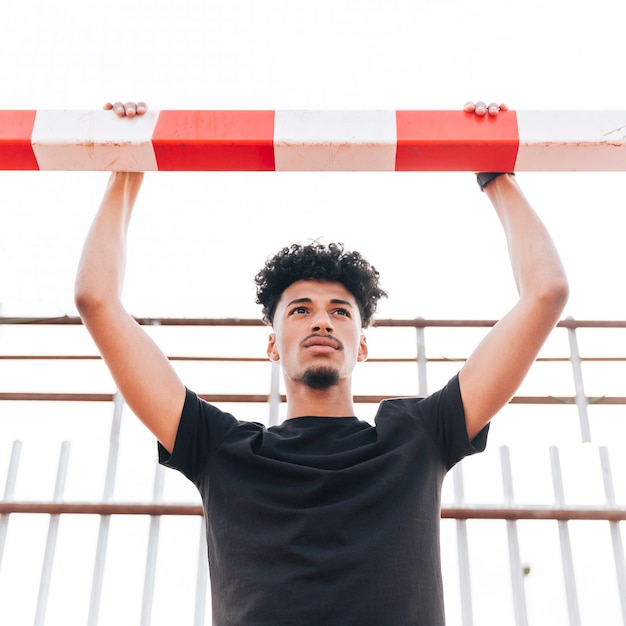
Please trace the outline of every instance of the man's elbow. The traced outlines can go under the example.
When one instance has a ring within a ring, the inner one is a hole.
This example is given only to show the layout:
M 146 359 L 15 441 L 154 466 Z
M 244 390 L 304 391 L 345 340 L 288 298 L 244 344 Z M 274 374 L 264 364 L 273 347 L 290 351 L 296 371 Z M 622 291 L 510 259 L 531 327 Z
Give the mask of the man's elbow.
M 107 308 L 110 301 L 100 289 L 83 285 L 77 282 L 74 292 L 74 299 L 75 305 L 79 314 L 83 320 L 97 316 L 100 312 Z
M 91 314 L 101 306 L 102 302 L 94 293 L 84 290 L 76 289 L 74 293 L 74 301 L 79 314 L 83 319 Z
M 541 304 L 542 308 L 554 311 L 556 315 L 560 315 L 564 309 L 568 301 L 570 292 L 569 288 L 569 284 L 565 274 L 563 274 L 552 279 L 544 284 L 537 298 Z

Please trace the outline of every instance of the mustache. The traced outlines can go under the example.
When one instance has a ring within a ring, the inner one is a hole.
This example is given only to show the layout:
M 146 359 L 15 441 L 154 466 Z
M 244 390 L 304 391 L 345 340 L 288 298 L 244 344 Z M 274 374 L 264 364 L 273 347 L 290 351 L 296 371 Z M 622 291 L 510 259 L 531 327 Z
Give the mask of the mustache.
M 303 345 L 307 342 L 313 339 L 325 339 L 330 341 L 335 344 L 336 348 L 339 350 L 344 350 L 344 345 L 340 340 L 329 334 L 316 333 L 312 333 L 306 337 L 301 341 L 301 345 Z

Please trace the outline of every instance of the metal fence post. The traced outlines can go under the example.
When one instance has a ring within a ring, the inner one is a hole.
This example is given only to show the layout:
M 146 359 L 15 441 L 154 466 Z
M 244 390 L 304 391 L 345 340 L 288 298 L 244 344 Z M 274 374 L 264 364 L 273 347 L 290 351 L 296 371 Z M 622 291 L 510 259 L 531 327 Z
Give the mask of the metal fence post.
M 472 601 L 471 580 L 469 562 L 469 551 L 467 529 L 467 521 L 463 519 L 457 519 L 456 524 L 460 589 L 462 622 L 463 626 L 473 626 L 473 612 Z M 454 501 L 456 506 L 463 506 L 465 503 L 463 473 L 461 464 L 457 464 L 453 469 L 454 491 Z
M 566 594 L 570 626 L 580 626 L 581 622 L 578 600 L 577 590 L 571 546 L 568 523 L 567 521 L 559 521 L 558 524 L 561 552 L 562 563 Z M 559 453 L 558 448 L 552 445 L 549 450 L 550 456 L 555 502 L 556 506 L 562 508 L 565 506 L 565 499 Z
M 194 626 L 204 626 L 205 622 L 205 618 L 207 595 L 207 587 L 209 579 L 205 521 L 204 523 L 204 516 L 201 521 L 200 530 L 200 537 L 198 553 L 198 558 L 196 582 L 195 606 L 194 617 Z
M 5 487 L 3 501 L 10 501 L 13 497 L 17 474 L 21 449 L 21 441 L 14 441 L 12 447 Z M 4 514 L 0 516 L 0 565 L 1 567 L 9 520 L 9 514 Z
M 279 408 L 281 399 L 280 396 L 280 376 L 281 372 L 280 363 L 272 360 L 271 365 L 271 376 L 269 400 L 269 425 L 277 425 L 279 421 Z
M 591 434 L 587 409 L 588 403 L 584 390 L 581 357 L 580 357 L 575 327 L 567 327 L 570 352 L 570 360 L 573 372 L 575 388 L 575 395 L 576 405 L 578 410 L 580 427 L 582 440 L 584 443 L 591 442 Z M 566 320 L 574 322 L 574 318 L 570 316 Z
M 96 626 L 98 621 L 107 550 L 110 520 L 110 516 L 102 515 L 100 521 L 96 551 L 87 626 Z M 113 497 L 119 447 L 119 437 L 124 404 L 124 400 L 118 390 L 114 397 L 114 408 L 110 434 L 109 448 L 103 496 L 103 502 L 110 502 Z
M 609 522 L 612 540 L 617 580 L 618 591 L 621 605 L 623 623 L 626 626 L 626 566 L 624 554 L 624 549 L 620 529 L 619 522 Z M 616 507 L 616 502 L 608 449 L 600 446 L 599 451 L 607 507 Z
M 418 395 L 421 397 L 427 397 L 427 361 L 425 345 L 425 330 L 423 326 L 417 326 L 416 329 L 417 359 L 418 377 Z M 416 318 L 420 320 L 424 318 Z
M 518 535 L 517 530 L 517 525 L 515 520 L 507 520 L 507 531 L 511 577 L 516 626 L 528 626 L 528 622 L 522 565 L 521 564 Z M 503 445 L 500 449 L 504 497 L 505 505 L 513 506 L 514 501 L 512 474 L 509 448 Z
M 35 626 L 43 626 L 46 612 L 56 546 L 59 525 L 60 519 L 60 515 L 55 514 L 50 516 L 47 540 L 45 549 L 38 597 L 34 622 Z M 53 498 L 53 502 L 61 502 L 63 497 L 69 459 L 70 443 L 66 441 L 62 443 Z
M 151 622 L 156 572 L 156 567 L 158 551 L 158 544 L 161 519 L 159 515 L 153 515 L 150 520 L 150 524 L 145 571 L 141 618 L 140 622 L 141 626 L 148 626 Z M 157 464 L 155 470 L 152 503 L 161 503 L 165 476 L 163 466 Z

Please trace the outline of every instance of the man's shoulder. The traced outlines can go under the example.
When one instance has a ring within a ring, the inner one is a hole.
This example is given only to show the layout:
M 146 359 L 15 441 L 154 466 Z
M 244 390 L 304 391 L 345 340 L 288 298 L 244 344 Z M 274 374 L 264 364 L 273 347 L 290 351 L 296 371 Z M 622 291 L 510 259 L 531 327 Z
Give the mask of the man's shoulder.
M 431 413 L 438 413 L 444 410 L 457 409 L 462 403 L 458 378 L 458 373 L 444 385 L 436 391 L 425 396 L 413 396 L 399 397 L 386 399 L 381 402 L 377 413 L 377 417 L 390 415 L 395 416 L 419 416 Z

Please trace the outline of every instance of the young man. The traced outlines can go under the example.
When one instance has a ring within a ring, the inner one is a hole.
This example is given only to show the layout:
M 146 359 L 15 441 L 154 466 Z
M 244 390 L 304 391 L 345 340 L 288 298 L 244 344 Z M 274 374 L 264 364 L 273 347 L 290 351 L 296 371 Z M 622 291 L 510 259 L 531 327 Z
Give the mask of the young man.
M 183 472 L 199 489 L 204 504 L 211 575 L 214 625 L 438 626 L 445 623 L 439 552 L 440 489 L 445 473 L 463 457 L 485 448 L 489 420 L 510 400 L 562 312 L 568 292 L 565 274 L 551 238 L 510 174 L 481 174 L 478 179 L 503 224 L 520 300 L 488 334 L 458 373 L 444 388 L 425 399 L 410 398 L 382 402 L 373 427 L 355 417 L 350 380 L 355 364 L 367 358 L 367 344 L 361 330 L 369 324 L 379 298 L 385 295 L 378 283 L 378 272 L 359 254 L 335 245 L 290 246 L 271 258 L 257 276 L 257 299 L 272 330 L 267 351 L 270 360 L 281 361 L 287 394 L 287 421 L 271 428 L 239 420 L 202 400 L 184 386 L 165 357 L 123 307 L 121 299 L 127 227 L 143 176 L 138 173 L 113 173 L 85 244 L 76 282 L 76 305 L 129 406 L 158 439 L 160 461 Z M 108 105 L 120 116 L 144 113 L 145 105 Z M 467 105 L 467 111 L 485 115 L 487 106 Z M 499 106 L 490 104 L 489 114 L 497 115 Z

